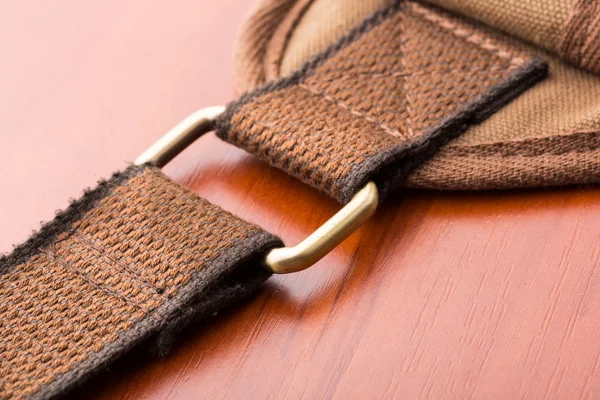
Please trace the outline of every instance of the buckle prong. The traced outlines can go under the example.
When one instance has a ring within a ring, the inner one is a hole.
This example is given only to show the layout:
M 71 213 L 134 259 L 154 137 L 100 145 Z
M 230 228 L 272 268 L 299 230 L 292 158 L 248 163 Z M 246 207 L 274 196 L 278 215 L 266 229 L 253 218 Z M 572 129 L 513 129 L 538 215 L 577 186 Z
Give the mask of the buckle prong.
M 345 206 L 314 232 L 296 246 L 272 249 L 264 258 L 262 262 L 265 267 L 274 273 L 283 274 L 301 271 L 309 267 L 326 255 L 361 226 L 375 211 L 379 202 L 377 186 L 372 182 L 368 182 Z M 203 134 L 213 130 L 216 118 L 226 109 L 222 106 L 216 106 L 202 109 L 190 115 L 179 123 L 145 151 L 135 160 L 134 164 L 139 165 L 149 162 L 155 163 L 158 167 L 162 167 Z

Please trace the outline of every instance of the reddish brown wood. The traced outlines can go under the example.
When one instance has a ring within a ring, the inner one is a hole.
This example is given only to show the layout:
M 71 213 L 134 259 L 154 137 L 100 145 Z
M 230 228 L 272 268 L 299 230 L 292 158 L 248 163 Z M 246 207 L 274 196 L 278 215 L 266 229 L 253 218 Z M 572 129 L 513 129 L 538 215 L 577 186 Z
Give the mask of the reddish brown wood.
M 150 361 L 132 359 L 120 364 L 76 393 L 79 397 L 169 399 L 226 398 L 382 398 L 587 398 L 600 395 L 600 240 L 600 189 L 564 189 L 477 194 L 408 192 L 391 201 L 362 229 L 310 270 L 294 275 L 274 277 L 257 298 L 187 334 L 167 359 Z M 27 2 L 6 2 L 0 19 L 2 63 L 0 113 L 0 147 L 4 150 L 0 168 L 1 249 L 9 250 L 11 243 L 24 240 L 40 219 L 48 220 L 86 185 L 122 166 L 178 120 L 198 107 L 228 100 L 233 91 L 229 59 L 235 32 L 252 2 L 238 0 L 169 2 L 165 0 L 82 2 L 69 1 Z M 210 135 L 200 140 L 165 169 L 169 175 L 215 203 L 282 236 L 288 243 L 296 243 L 339 208 L 320 194 Z

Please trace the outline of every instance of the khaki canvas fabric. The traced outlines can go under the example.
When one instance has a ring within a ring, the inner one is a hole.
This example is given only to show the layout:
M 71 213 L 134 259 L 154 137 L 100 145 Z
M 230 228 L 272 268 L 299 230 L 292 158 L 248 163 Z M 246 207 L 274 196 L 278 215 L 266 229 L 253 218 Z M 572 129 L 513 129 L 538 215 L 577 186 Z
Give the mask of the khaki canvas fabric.
M 548 78 L 526 92 L 481 124 L 470 128 L 466 133 L 445 147 L 423 166 L 409 176 L 406 185 L 423 188 L 468 190 L 555 186 L 574 184 L 600 183 L 600 77 L 564 63 L 557 58 L 537 51 L 548 60 L 550 73 Z
M 596 0 L 426 0 L 427 2 L 474 19 L 543 48 L 574 64 L 594 73 L 600 73 L 600 1 Z M 278 62 L 282 75 L 288 74 L 301 63 L 309 59 L 311 55 L 324 49 L 363 18 L 387 4 L 390 0 L 298 0 L 296 4 L 306 11 L 301 14 L 285 13 L 273 37 L 287 36 L 287 51 L 277 53 L 282 56 Z M 311 36 L 311 50 L 305 44 L 306 36 Z M 274 50 L 270 44 L 267 48 L 267 55 Z M 285 25 L 294 25 L 293 31 Z M 267 72 L 267 78 L 274 76 Z M 285 26 L 287 32 L 280 31 Z
M 485 23 L 491 26 L 536 44 L 546 49 L 558 52 L 560 48 L 560 43 L 566 29 L 568 20 L 578 0 L 487 0 L 483 1 L 477 0 L 427 0 L 431 3 L 462 14 Z
M 545 76 L 545 64 L 505 38 L 483 27 L 479 27 L 441 11 L 411 1 L 399 1 L 377 13 L 343 39 L 293 75 L 250 93 L 231 105 L 217 124 L 217 134 L 224 139 L 253 153 L 279 168 L 345 203 L 370 179 L 376 182 L 382 198 L 398 186 L 410 172 L 450 139 L 464 132 L 467 126 L 481 121 L 520 93 Z
M 544 48 L 558 55 L 564 59 L 593 73 L 600 73 L 600 2 L 596 0 L 488 0 L 484 1 L 476 0 L 427 0 L 431 3 L 454 11 L 475 19 Z
M 263 62 L 265 53 L 270 45 L 273 34 L 272 30 L 280 24 L 282 16 L 288 14 L 295 4 L 296 0 L 273 0 L 263 3 L 259 3 L 250 15 L 245 21 L 241 29 L 244 34 L 239 36 L 234 57 L 234 64 L 237 70 L 242 70 L 247 72 L 243 75 L 236 74 L 236 83 L 239 88 L 249 88 L 258 86 L 265 82 L 266 78 Z
M 576 53 L 589 64 L 600 52 L 592 49 L 600 40 L 596 38 L 600 27 L 598 1 L 552 0 L 517 2 L 434 0 L 437 4 L 447 7 L 524 37 L 530 42 L 536 43 L 553 52 L 512 39 L 549 62 L 549 75 L 546 80 L 532 88 L 479 125 L 471 127 L 459 139 L 444 147 L 429 161 L 409 175 L 406 185 L 425 188 L 446 189 L 495 189 L 592 183 L 600 182 L 600 152 L 595 144 L 600 133 L 600 77 L 563 60 L 568 59 L 560 49 L 576 47 L 564 43 L 579 43 L 582 50 Z M 300 14 L 282 13 L 279 17 L 280 23 L 264 31 L 266 35 L 286 35 L 286 45 L 278 55 L 269 51 L 270 65 L 280 65 L 271 75 L 284 75 L 296 69 L 312 56 L 338 40 L 357 19 L 386 4 L 388 0 L 304 0 L 304 11 Z M 246 70 L 236 65 L 237 80 L 248 82 Z M 246 29 L 241 33 L 238 49 L 248 46 Z M 287 32 L 280 31 L 283 25 L 295 27 Z M 574 34 L 585 28 L 585 35 Z M 245 90 L 255 86 L 246 85 Z
M 0 260 L 0 399 L 49 398 L 62 394 L 138 344 L 155 348 L 167 345 L 173 334 L 197 318 L 209 315 L 242 296 L 252 292 L 269 276 L 259 265 L 256 258 L 272 247 L 282 245 L 279 240 L 256 226 L 231 215 L 172 182 L 153 166 L 132 167 L 98 186 L 74 203 L 28 241 Z

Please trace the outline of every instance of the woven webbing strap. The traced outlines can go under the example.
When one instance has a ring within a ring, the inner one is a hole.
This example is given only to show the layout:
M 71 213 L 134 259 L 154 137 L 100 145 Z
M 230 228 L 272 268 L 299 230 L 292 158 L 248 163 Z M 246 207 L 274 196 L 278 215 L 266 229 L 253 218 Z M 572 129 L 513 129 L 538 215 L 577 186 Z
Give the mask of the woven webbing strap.
M 24 244 L 0 261 L 0 398 L 46 398 L 65 393 L 74 385 L 140 343 L 153 347 L 169 341 L 172 334 L 193 320 L 212 313 L 253 290 L 269 276 L 256 259 L 269 249 L 281 245 L 279 239 L 211 204 L 166 178 L 159 170 L 151 166 L 132 166 L 87 193 Z
M 476 124 L 546 75 L 546 66 L 544 62 L 530 55 L 510 41 L 464 20 L 413 2 L 397 2 L 388 8 L 378 13 L 292 76 L 266 85 L 232 103 L 223 117 L 218 122 L 218 135 L 225 140 L 243 148 L 345 204 L 367 181 L 374 180 L 383 196 L 398 187 L 407 174 L 449 140 L 461 133 L 471 124 Z
M 201 199 L 165 177 L 156 167 L 131 167 L 106 181 L 77 201 L 23 245 L 0 261 L 0 398 L 46 398 L 62 394 L 137 345 L 157 346 L 169 342 L 173 332 L 253 291 L 268 275 L 256 261 L 269 249 L 282 245 L 279 239 Z M 481 120 L 544 76 L 545 64 L 508 41 L 467 22 L 412 2 L 398 2 L 375 16 L 294 75 L 250 93 L 231 105 L 217 123 L 219 135 L 345 203 L 369 180 L 375 180 L 382 196 L 397 187 L 410 171 L 435 152 L 438 147 Z

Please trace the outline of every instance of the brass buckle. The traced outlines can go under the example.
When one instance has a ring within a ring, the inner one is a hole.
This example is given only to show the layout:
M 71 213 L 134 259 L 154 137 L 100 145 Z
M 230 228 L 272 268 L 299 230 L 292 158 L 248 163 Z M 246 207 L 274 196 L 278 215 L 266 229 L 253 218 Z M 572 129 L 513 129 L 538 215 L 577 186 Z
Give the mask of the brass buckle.
M 377 187 L 373 182 L 369 182 L 341 209 L 314 232 L 296 246 L 272 249 L 262 260 L 263 265 L 274 273 L 283 274 L 301 271 L 311 266 L 331 251 L 364 223 L 375 211 L 379 201 Z M 134 164 L 139 165 L 149 162 L 155 163 L 160 169 L 194 141 L 203 134 L 213 130 L 216 118 L 226 109 L 222 106 L 215 106 L 202 109 L 192 114 L 183 120 L 152 145 L 135 160 Z

